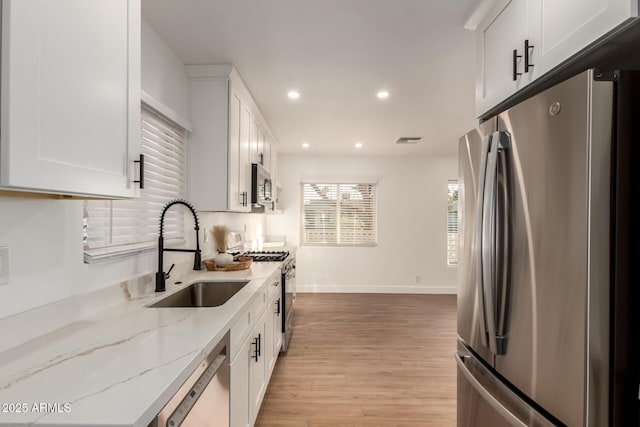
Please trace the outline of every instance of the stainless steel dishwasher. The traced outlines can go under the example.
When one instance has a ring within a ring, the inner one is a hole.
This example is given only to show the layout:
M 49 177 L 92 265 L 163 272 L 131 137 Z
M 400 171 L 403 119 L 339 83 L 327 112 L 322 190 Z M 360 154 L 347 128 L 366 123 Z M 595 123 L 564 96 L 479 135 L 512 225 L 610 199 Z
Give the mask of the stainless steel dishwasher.
M 229 427 L 229 394 L 230 378 L 229 355 L 229 333 L 227 333 L 217 346 L 212 350 L 206 358 L 185 382 L 149 426 L 154 427 L 199 427 L 203 426 L 212 427 Z

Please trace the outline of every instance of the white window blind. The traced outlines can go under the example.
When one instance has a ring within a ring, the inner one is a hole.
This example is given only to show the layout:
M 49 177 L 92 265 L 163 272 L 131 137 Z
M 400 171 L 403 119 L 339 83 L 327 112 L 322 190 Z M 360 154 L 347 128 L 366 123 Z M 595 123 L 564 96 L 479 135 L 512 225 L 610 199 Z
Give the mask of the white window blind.
M 301 183 L 302 213 L 302 244 L 311 245 L 360 246 L 372 246 L 377 244 L 377 185 L 373 183 Z
M 162 208 L 170 200 L 184 197 L 185 181 L 185 148 L 186 131 L 167 119 L 155 113 L 143 104 L 141 119 L 141 151 L 144 156 L 144 186 L 139 199 L 125 200 L 86 201 L 84 205 L 84 232 L 83 239 L 86 262 L 106 256 L 129 253 L 152 247 L 156 244 L 159 230 L 159 220 Z M 164 225 L 164 237 L 168 244 L 182 242 L 184 238 L 184 212 L 179 208 L 166 213 Z
M 458 233 L 459 229 L 458 194 L 459 185 L 458 181 L 449 181 L 448 186 L 447 222 L 447 266 L 456 266 L 458 263 Z

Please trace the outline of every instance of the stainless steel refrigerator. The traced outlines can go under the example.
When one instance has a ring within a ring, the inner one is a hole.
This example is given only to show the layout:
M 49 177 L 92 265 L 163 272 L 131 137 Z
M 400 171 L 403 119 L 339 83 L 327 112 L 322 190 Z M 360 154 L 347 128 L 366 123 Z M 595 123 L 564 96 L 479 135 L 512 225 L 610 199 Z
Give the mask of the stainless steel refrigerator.
M 459 140 L 460 252 L 458 302 L 458 349 L 457 354 L 458 427 L 545 426 L 638 426 L 638 331 L 638 285 L 633 263 L 640 263 L 635 242 L 639 235 L 633 197 L 638 194 L 638 154 L 640 113 L 635 109 L 640 100 L 639 75 L 629 72 L 600 73 L 592 69 L 563 82 L 484 122 Z

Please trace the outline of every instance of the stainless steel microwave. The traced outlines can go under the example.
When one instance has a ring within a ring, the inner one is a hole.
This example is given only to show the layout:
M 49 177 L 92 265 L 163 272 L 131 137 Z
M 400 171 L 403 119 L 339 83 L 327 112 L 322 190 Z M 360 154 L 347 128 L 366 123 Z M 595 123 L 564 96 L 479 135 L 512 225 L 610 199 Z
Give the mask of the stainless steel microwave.
M 251 202 L 252 212 L 264 212 L 265 206 L 272 202 L 272 183 L 269 172 L 260 164 L 252 163 L 251 184 Z

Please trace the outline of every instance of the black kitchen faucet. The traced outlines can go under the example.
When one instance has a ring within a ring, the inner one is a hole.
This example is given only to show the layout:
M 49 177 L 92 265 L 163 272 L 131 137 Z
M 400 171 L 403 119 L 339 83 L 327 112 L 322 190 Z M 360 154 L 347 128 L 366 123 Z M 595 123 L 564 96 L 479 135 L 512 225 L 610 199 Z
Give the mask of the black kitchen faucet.
M 167 203 L 163 209 L 161 215 L 160 220 L 158 244 L 158 271 L 156 274 L 156 281 L 155 292 L 164 292 L 166 289 L 165 282 L 168 277 L 168 273 L 164 273 L 163 268 L 163 251 L 184 252 L 194 252 L 194 265 L 193 270 L 201 270 L 201 252 L 199 246 L 199 237 L 198 239 L 199 224 L 198 217 L 194 207 L 187 201 L 181 199 L 177 199 Z M 178 204 L 186 206 L 190 210 L 194 217 L 196 237 L 196 249 L 182 249 L 164 248 L 163 235 L 164 217 L 169 208 Z

